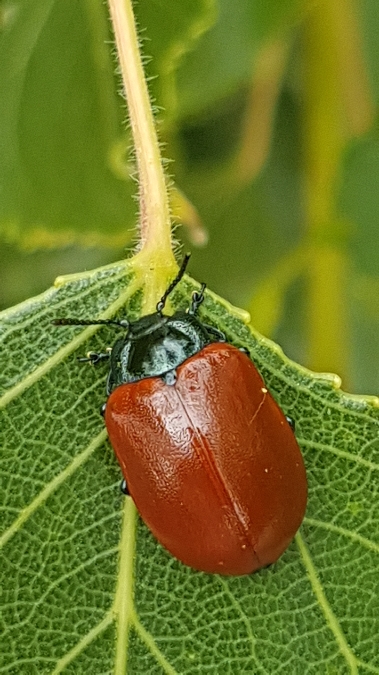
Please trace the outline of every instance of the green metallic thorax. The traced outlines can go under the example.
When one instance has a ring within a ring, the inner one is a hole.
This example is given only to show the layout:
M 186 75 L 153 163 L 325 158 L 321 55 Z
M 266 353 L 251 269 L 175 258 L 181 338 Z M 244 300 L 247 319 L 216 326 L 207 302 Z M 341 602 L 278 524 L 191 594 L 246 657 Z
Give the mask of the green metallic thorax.
M 195 315 L 183 311 L 179 311 L 170 317 L 157 313 L 145 316 L 130 324 L 126 336 L 117 340 L 113 348 L 110 359 L 110 370 L 107 388 L 109 393 L 118 385 L 134 382 L 144 378 L 162 376 L 166 373 L 173 371 L 187 359 L 194 355 L 215 339 L 211 328 L 201 323 Z

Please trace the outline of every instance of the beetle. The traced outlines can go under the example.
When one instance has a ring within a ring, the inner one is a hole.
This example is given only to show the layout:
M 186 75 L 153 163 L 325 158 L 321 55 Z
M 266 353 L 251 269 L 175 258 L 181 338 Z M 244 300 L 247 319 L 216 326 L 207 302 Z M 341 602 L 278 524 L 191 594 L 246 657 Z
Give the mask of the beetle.
M 156 311 L 135 321 L 56 319 L 55 325 L 78 325 L 111 324 L 123 329 L 125 334 L 117 339 L 112 349 L 104 353 L 91 352 L 82 360 L 95 364 L 108 359 L 107 400 L 102 409 L 109 437 L 125 479 L 124 487 L 133 499 L 143 520 L 160 543 L 181 562 L 197 570 L 226 575 L 242 575 L 251 573 L 276 561 L 288 546 L 303 520 L 307 499 L 307 480 L 302 454 L 288 419 L 270 394 L 247 352 L 227 342 L 225 334 L 199 320 L 198 311 L 204 299 L 205 284 L 193 293 L 189 307 L 169 315 L 163 313 L 167 298 L 183 277 L 189 256 L 185 256 L 179 272 L 156 306 Z

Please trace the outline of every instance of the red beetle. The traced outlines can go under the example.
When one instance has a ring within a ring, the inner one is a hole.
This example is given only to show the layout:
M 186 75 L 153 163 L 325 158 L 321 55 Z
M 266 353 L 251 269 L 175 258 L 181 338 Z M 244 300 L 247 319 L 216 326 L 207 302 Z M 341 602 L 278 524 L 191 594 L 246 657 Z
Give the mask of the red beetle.
M 200 321 L 196 315 L 204 296 L 205 285 L 193 294 L 190 309 L 167 316 L 162 313 L 167 297 L 182 277 L 188 260 L 186 256 L 178 274 L 158 304 L 155 312 L 134 322 L 57 320 L 57 324 L 79 324 L 116 323 L 126 330 L 125 336 L 117 340 L 110 354 L 89 353 L 88 360 L 94 363 L 110 357 L 110 368 L 107 387 L 109 398 L 103 408 L 108 434 L 124 475 L 128 490 L 145 522 L 161 544 L 183 563 L 201 571 L 229 575 L 245 575 L 276 561 L 288 546 L 303 520 L 307 498 L 307 482 L 303 458 L 289 422 L 268 391 L 261 377 L 246 352 L 227 343 L 224 334 Z

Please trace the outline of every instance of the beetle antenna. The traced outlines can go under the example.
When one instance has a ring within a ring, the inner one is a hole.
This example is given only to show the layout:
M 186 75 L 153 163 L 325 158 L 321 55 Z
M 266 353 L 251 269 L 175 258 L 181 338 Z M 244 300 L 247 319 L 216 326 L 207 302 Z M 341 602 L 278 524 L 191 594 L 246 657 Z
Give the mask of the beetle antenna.
M 159 302 L 157 303 L 156 308 L 157 313 L 161 314 L 165 306 L 166 301 L 168 297 L 173 290 L 181 280 L 183 277 L 189 261 L 191 253 L 185 254 L 179 270 L 177 275 L 168 287 Z
M 70 325 L 78 326 L 81 325 L 85 326 L 98 325 L 116 325 L 123 328 L 129 328 L 129 321 L 126 319 L 118 321 L 105 319 L 106 320 L 82 320 L 74 318 L 59 318 L 52 321 L 53 325 L 59 326 Z

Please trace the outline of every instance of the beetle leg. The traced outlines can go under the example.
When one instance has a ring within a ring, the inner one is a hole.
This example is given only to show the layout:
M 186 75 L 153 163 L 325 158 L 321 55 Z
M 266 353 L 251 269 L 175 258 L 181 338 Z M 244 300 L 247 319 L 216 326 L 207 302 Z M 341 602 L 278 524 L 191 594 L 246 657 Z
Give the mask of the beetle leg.
M 96 365 L 101 361 L 106 360 L 110 358 L 110 352 L 108 351 L 105 353 L 88 352 L 86 357 L 79 357 L 78 360 L 80 362 L 88 362 L 92 365 Z
M 177 374 L 175 369 L 167 372 L 162 375 L 162 378 L 165 383 L 166 384 L 170 386 L 174 385 L 176 382 L 177 378 Z
M 110 369 L 108 373 L 106 385 L 106 390 L 107 396 L 111 396 L 110 395 L 112 392 L 114 383 L 112 377 L 112 370 Z
M 249 357 L 250 357 L 250 352 L 247 348 L 243 347 L 240 347 L 239 350 L 240 351 L 244 353 Z
M 127 483 L 125 479 L 123 479 L 120 485 L 120 489 L 123 494 L 127 496 L 130 494 L 128 488 Z
M 289 425 L 294 432 L 295 430 L 295 423 L 294 419 L 289 416 L 286 416 L 286 419 Z
M 100 408 L 100 413 L 103 417 L 105 416 L 106 404 L 107 403 L 103 403 Z
M 226 337 L 224 333 L 216 328 L 212 326 L 205 324 L 203 324 L 207 332 L 217 339 L 217 341 L 224 342 L 226 342 Z

